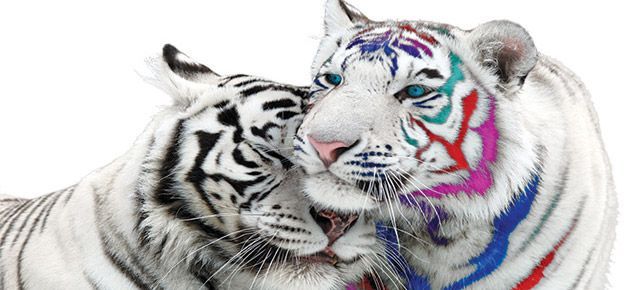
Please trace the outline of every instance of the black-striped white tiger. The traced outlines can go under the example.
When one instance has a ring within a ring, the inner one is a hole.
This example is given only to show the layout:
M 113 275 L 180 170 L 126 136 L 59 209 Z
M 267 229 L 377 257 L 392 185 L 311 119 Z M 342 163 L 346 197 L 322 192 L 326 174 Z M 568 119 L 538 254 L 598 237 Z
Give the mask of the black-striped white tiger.
M 307 194 L 317 202 L 336 208 L 351 210 L 369 208 L 392 222 L 379 228 L 379 235 L 389 242 L 388 252 L 399 274 L 406 277 L 405 284 L 390 283 L 389 287 L 422 289 L 603 289 L 614 235 L 616 201 L 607 157 L 601 141 L 597 118 L 584 85 L 565 67 L 538 52 L 530 36 L 520 25 L 507 21 L 492 21 L 470 30 L 462 30 L 449 25 L 420 21 L 372 21 L 342 0 L 328 0 L 325 18 L 326 28 L 312 68 L 314 82 L 310 94 L 310 109 L 300 128 L 296 145 L 298 161 L 310 176 L 306 180 Z
M 69 188 L 33 199 L 6 198 L 0 199 L 0 289 L 326 289 L 337 289 L 359 278 L 371 262 L 366 259 L 375 251 L 375 227 L 363 217 L 339 214 L 311 208 L 298 187 L 299 170 L 295 170 L 287 157 L 291 154 L 291 141 L 300 120 L 308 88 L 285 85 L 246 75 L 219 76 L 206 67 L 191 60 L 170 45 L 165 45 L 162 58 L 151 60 L 154 75 L 148 80 L 174 97 L 176 103 L 157 114 L 131 149 L 124 155 Z

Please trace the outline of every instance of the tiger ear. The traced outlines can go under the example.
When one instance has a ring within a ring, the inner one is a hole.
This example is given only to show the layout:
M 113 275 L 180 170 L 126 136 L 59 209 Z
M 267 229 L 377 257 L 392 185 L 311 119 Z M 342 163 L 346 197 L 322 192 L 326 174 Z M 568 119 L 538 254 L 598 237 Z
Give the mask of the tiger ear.
M 178 50 L 177 48 L 170 44 L 165 44 L 163 48 L 163 59 L 173 73 L 187 80 L 197 82 L 206 82 L 217 79 L 219 75 L 206 66 L 193 60 L 185 54 Z
M 163 48 L 162 56 L 148 59 L 146 60 L 149 73 L 139 73 L 143 79 L 167 93 L 174 99 L 175 105 L 183 107 L 187 107 L 199 97 L 204 92 L 210 89 L 212 85 L 218 82 L 220 76 L 204 65 L 193 60 L 170 44 L 166 44 Z
M 501 89 L 510 91 L 520 88 L 529 73 L 534 67 L 538 59 L 538 53 L 534 43 L 528 32 L 521 26 L 510 21 L 502 20 L 485 23 L 472 30 L 468 36 L 468 40 L 477 54 L 479 62 L 484 66 L 492 70 L 497 76 L 499 80 L 499 85 Z
M 325 35 L 334 35 L 360 24 L 365 24 L 371 21 L 356 8 L 342 0 L 327 0 L 325 7 L 325 14 L 324 18 L 325 26 Z

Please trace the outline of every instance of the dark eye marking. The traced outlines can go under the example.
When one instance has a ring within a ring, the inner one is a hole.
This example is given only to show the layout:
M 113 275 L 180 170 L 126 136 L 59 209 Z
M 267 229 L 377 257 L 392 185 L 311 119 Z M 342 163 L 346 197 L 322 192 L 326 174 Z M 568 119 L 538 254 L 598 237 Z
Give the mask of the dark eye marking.
M 438 70 L 434 69 L 425 68 L 418 72 L 416 76 L 421 75 L 419 74 L 424 74 L 428 77 L 426 78 L 438 78 L 443 79 L 444 77 L 440 74 Z
M 420 108 L 431 109 L 435 108 L 433 107 L 435 106 L 428 105 L 426 104 L 437 99 L 441 98 L 443 96 L 440 94 L 435 94 L 437 95 L 428 98 L 428 99 L 417 102 L 415 102 L 412 104 Z

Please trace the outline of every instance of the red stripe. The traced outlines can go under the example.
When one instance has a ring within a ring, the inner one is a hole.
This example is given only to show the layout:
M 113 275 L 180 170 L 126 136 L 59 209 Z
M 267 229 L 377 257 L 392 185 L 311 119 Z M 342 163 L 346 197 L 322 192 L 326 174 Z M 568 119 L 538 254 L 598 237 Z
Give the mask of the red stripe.
M 574 223 L 569 230 L 558 243 L 554 247 L 551 252 L 546 255 L 532 271 L 530 275 L 524 279 L 516 286 L 511 290 L 524 290 L 533 289 L 540 281 L 544 277 L 544 272 L 547 267 L 552 263 L 558 250 L 564 243 L 569 235 L 572 231 L 575 226 L 575 220 Z
M 474 90 L 463 100 L 463 118 L 459 134 L 454 143 L 450 143 L 444 138 L 433 133 L 419 120 L 412 117 L 411 121 L 419 126 L 427 135 L 431 141 L 441 143 L 446 149 L 451 158 L 457 163 L 449 168 L 442 170 L 442 172 L 455 172 L 453 171 L 468 169 L 469 165 L 465 157 L 461 147 L 469 128 L 469 122 L 473 113 L 476 109 L 478 100 L 478 96 L 477 91 Z M 421 160 L 421 154 L 429 148 L 430 144 L 417 150 L 415 155 L 417 159 Z
M 409 31 L 417 35 L 422 39 L 428 42 L 433 45 L 439 44 L 438 43 L 433 36 L 430 35 L 422 32 L 418 32 L 415 28 L 408 24 L 403 24 L 405 25 L 399 25 L 400 29 Z

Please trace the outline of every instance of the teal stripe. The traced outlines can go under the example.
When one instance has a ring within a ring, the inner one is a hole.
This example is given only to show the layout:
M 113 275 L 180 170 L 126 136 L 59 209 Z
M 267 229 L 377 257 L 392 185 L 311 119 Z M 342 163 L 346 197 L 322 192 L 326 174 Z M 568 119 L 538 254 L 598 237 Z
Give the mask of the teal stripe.
M 404 126 L 405 125 L 401 125 L 401 128 L 405 137 L 405 141 L 411 145 L 412 146 L 418 148 L 418 142 L 417 140 L 412 138 L 408 135 Z
M 451 96 L 455 87 L 457 83 L 464 80 L 464 76 L 462 71 L 460 68 L 461 61 L 457 55 L 453 53 L 450 53 L 451 75 L 444 85 L 439 89 L 439 91 L 449 96 Z
M 555 194 L 552 196 L 550 205 L 548 206 L 540 220 L 540 221 L 536 226 L 525 242 L 520 246 L 517 252 L 522 253 L 533 241 L 540 233 L 550 217 L 557 207 L 561 198 L 563 192 L 566 184 L 566 180 L 568 173 L 568 169 L 566 169 L 562 177 L 562 182 L 558 186 L 554 188 Z
M 443 108 L 442 109 L 438 115 L 434 117 L 433 118 L 425 115 L 420 115 L 420 118 L 425 121 L 431 123 L 440 124 L 444 124 L 447 120 L 451 113 L 452 107 L 450 103 L 448 105 Z
M 448 97 L 449 102 L 435 117 L 431 117 L 424 115 L 420 115 L 421 119 L 427 122 L 435 124 L 444 124 L 448 119 L 451 114 L 452 110 L 451 97 L 454 91 L 455 85 L 464 80 L 464 75 L 460 67 L 461 62 L 458 56 L 454 53 L 450 53 L 451 76 L 447 80 L 444 85 L 437 90 L 442 93 Z

